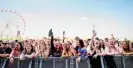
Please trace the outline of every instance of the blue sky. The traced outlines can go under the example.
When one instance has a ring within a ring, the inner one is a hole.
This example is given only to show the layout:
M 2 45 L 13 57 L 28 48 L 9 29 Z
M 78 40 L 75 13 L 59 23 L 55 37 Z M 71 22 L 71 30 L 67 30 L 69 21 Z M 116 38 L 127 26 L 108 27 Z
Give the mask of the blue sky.
M 77 35 L 81 37 L 91 37 L 91 30 L 93 29 L 92 26 L 95 25 L 96 25 L 96 29 L 100 38 L 107 37 L 112 33 L 115 34 L 116 37 L 121 38 L 128 37 L 126 38 L 133 39 L 133 32 L 130 30 L 133 29 L 133 18 L 133 1 L 131 0 L 4 0 L 0 2 L 0 8 L 6 8 L 15 10 L 20 12 L 24 17 L 26 21 L 27 26 L 25 34 L 27 36 L 47 36 L 47 32 L 48 32 L 50 28 L 53 28 L 54 34 L 56 36 L 62 36 L 62 31 L 64 30 L 66 31 L 66 35 L 70 37 L 73 37 Z M 6 20 L 6 19 L 14 22 L 18 22 L 19 21 L 17 16 L 11 17 L 13 15 L 1 13 L 0 18 Z M 15 33 L 15 26 L 13 27 L 14 26 L 10 27 L 14 29 L 12 29 Z M 1 26 L 3 25 L 3 22 L 0 22 Z

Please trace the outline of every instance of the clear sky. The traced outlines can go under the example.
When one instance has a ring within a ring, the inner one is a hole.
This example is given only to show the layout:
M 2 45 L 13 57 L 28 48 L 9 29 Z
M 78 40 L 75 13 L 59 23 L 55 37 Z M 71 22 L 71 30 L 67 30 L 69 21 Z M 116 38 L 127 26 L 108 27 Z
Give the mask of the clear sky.
M 28 36 L 47 36 L 50 28 L 53 28 L 54 35 L 57 36 L 62 36 L 62 31 L 66 31 L 66 36 L 73 37 L 73 36 L 88 37 L 90 38 L 92 35 L 91 31 L 93 28 L 93 26 L 94 24 L 97 31 L 99 37 L 101 38 L 105 37 L 109 37 L 109 35 L 113 33 L 116 37 L 120 38 L 124 38 L 126 37 L 130 39 L 133 39 L 133 30 L 132 32 L 133 26 L 132 28 L 133 24 L 133 0 L 1 0 L 0 3 L 0 8 L 6 8 L 15 10 L 20 12 L 24 17 L 26 21 L 26 26 L 27 24 L 25 35 Z M 15 22 L 19 23 L 19 18 L 11 15 L 12 14 L 0 13 L 0 25 L 1 25 L 0 29 L 2 30 L 4 25 L 3 24 L 4 22 L 8 22 L 12 25 L 11 28 L 15 28 L 11 30 L 13 31 L 16 32 L 16 26 L 11 22 Z

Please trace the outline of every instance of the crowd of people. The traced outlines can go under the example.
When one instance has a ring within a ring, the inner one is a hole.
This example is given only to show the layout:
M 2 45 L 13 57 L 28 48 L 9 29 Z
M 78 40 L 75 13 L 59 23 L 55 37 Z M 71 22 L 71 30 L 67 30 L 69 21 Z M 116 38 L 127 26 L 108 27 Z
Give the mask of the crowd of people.
M 92 67 L 96 68 L 98 67 L 94 67 L 99 65 L 95 65 L 98 60 L 99 57 L 102 56 L 106 56 L 123 55 L 132 55 L 133 53 L 133 43 L 130 41 L 126 39 L 125 39 L 122 41 L 117 40 L 112 36 L 111 38 L 99 39 L 99 38 L 95 36 L 97 36 L 96 32 L 93 29 L 92 34 L 93 34 L 92 38 L 85 40 L 80 39 L 82 38 L 76 37 L 75 36 L 75 40 L 65 40 L 64 43 L 61 39 L 57 39 L 52 36 L 49 38 L 44 37 L 43 39 L 37 40 L 33 39 L 29 39 L 21 41 L 17 40 L 13 41 L 0 41 L 0 58 L 7 58 L 7 56 L 10 60 L 10 63 L 13 63 L 15 57 L 19 57 L 21 59 L 19 60 L 33 59 L 39 57 L 44 57 L 44 59 L 47 59 L 49 57 L 55 57 L 70 58 L 74 56 L 78 59 L 76 59 L 77 63 L 79 63 L 81 58 L 85 57 L 89 57 L 91 62 Z

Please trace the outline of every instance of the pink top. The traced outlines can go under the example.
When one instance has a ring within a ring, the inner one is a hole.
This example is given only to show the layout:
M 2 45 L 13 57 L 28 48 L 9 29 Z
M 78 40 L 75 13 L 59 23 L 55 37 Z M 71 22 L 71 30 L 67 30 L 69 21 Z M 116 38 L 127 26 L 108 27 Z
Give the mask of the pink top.
M 122 49 L 118 47 L 113 47 L 115 48 L 110 47 L 106 47 L 105 50 L 106 54 L 109 55 L 121 55 L 122 51 Z
M 11 53 L 10 57 L 19 57 L 21 53 L 21 52 L 17 50 L 13 50 Z

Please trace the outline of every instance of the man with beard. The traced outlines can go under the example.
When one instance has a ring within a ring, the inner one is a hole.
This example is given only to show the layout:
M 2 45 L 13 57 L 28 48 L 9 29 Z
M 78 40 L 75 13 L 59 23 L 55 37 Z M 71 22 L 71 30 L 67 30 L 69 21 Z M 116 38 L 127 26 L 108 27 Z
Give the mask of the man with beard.
M 13 49 L 9 48 L 8 44 L 9 45 L 8 43 L 7 43 L 2 43 L 0 47 L 0 57 L 2 58 L 9 57 L 10 54 L 12 50 Z

